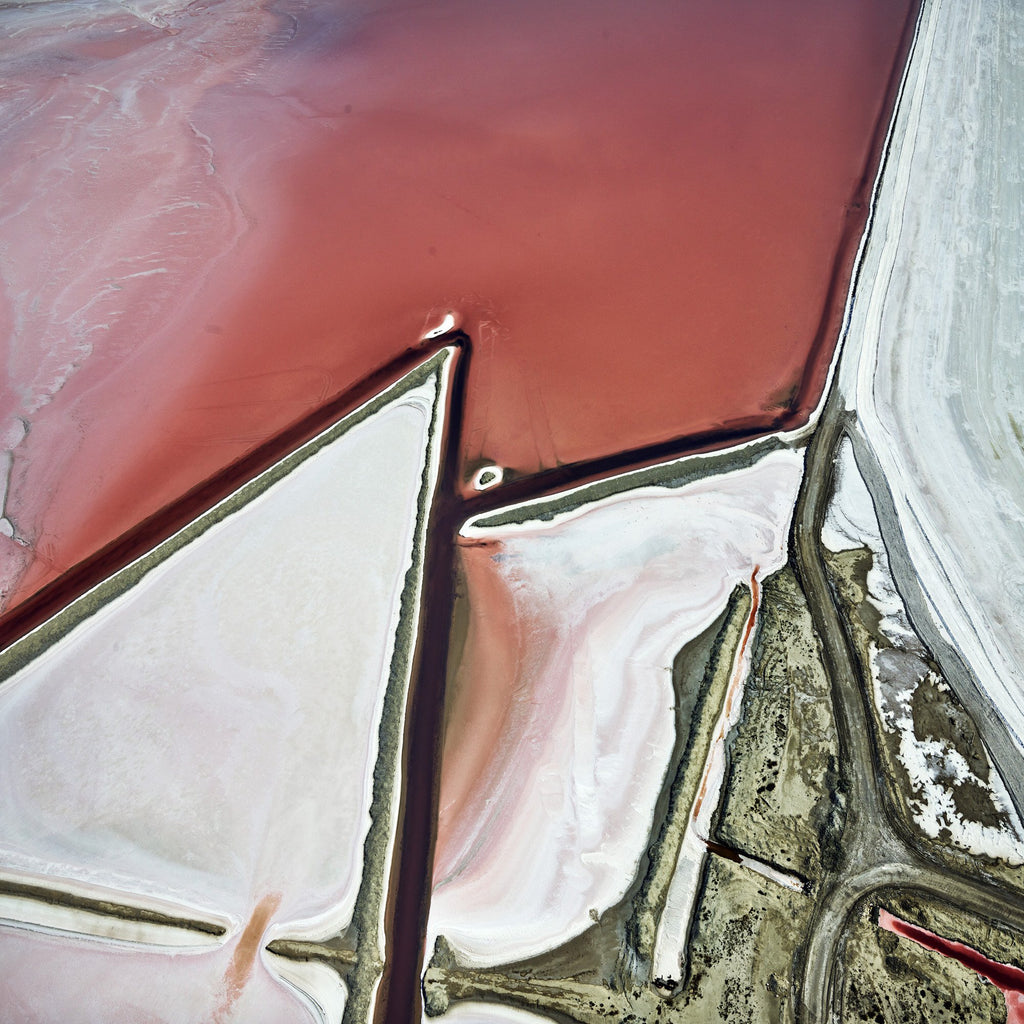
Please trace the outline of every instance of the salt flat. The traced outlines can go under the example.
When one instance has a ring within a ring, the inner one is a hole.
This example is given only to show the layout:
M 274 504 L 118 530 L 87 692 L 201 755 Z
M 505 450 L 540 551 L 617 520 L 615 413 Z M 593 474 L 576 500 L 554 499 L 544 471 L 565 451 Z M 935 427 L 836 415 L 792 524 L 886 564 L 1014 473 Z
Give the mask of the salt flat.
M 920 580 L 940 632 L 959 649 L 1020 745 L 1024 747 L 1024 675 L 1024 636 L 1017 623 L 1024 586 L 1024 380 L 1021 331 L 1024 291 L 1020 205 L 1024 139 L 1019 127 L 1024 109 L 1024 8 L 1001 0 L 934 0 L 924 12 L 858 289 L 840 379 L 849 406 L 859 413 L 859 427 L 884 475 L 912 569 Z

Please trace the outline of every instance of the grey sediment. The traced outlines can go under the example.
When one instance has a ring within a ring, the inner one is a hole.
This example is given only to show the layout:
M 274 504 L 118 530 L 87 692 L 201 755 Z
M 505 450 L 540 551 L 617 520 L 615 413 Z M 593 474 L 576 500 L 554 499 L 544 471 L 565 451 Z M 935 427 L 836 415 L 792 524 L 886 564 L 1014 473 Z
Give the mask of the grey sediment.
M 43 905 L 54 906 L 120 920 L 154 925 L 195 932 L 217 938 L 225 937 L 227 930 L 225 926 L 209 920 L 161 911 L 135 903 L 90 896 L 61 888 L 58 884 L 47 885 L 0 879 L 0 895 L 37 902 Z
M 358 957 L 355 950 L 338 939 L 319 941 L 276 939 L 266 945 L 267 951 L 277 956 L 293 960 L 319 962 L 329 965 L 337 971 L 346 981 L 349 972 Z
M 379 725 L 377 762 L 374 767 L 369 826 L 363 845 L 363 869 L 350 928 L 355 938 L 355 960 L 346 977 L 348 992 L 342 1024 L 365 1024 L 373 1011 L 387 962 L 390 934 L 384 914 L 391 875 L 396 829 L 401 821 L 400 803 L 406 798 L 401 773 L 407 725 L 407 715 L 420 620 L 420 606 L 428 522 L 434 501 L 435 475 L 439 468 L 437 450 L 444 445 L 444 414 L 450 363 L 458 357 L 456 349 L 444 349 L 422 365 L 423 380 L 432 374 L 437 383 L 418 497 L 411 563 L 405 575 L 400 600 L 399 621 Z

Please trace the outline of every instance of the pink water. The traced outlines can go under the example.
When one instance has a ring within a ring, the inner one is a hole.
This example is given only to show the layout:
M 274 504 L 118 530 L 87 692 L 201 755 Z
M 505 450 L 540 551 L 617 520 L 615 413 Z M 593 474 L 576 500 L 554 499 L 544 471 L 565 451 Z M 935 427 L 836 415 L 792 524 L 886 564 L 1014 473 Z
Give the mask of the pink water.
M 1007 1011 L 1007 1024 L 1024 1024 L 1024 970 L 989 959 L 975 949 L 961 943 L 945 939 L 920 927 L 901 920 L 883 909 L 879 909 L 879 925 L 898 935 L 912 940 L 925 948 L 956 960 L 996 985 L 1004 995 Z
M 823 4 L 814 0 L 617 3 L 327 2 L 214 0 L 172 10 L 152 0 L 134 7 L 86 1 L 4 8 L 0 127 L 0 315 L 7 379 L 0 401 L 0 439 L 14 457 L 0 541 L 0 587 L 10 608 L 58 577 L 400 353 L 452 309 L 474 340 L 463 439 L 465 480 L 481 461 L 505 466 L 507 479 L 674 438 L 725 438 L 800 422 L 817 399 L 831 352 L 891 78 L 900 55 L 910 0 Z

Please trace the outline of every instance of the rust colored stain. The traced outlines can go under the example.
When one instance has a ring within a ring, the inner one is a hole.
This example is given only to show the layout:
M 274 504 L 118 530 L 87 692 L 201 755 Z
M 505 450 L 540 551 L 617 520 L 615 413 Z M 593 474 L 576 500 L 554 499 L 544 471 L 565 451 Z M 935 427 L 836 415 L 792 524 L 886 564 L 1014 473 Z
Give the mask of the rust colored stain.
M 964 944 L 942 938 L 927 930 L 900 919 L 880 908 L 878 922 L 880 926 L 902 937 L 910 939 L 926 949 L 954 959 L 993 983 L 1002 991 L 1006 1003 L 1008 1024 L 1024 1024 L 1024 970 L 988 959 L 978 951 Z
M 269 893 L 259 901 L 239 939 L 224 978 L 224 994 L 212 1017 L 214 1024 L 222 1024 L 230 1019 L 231 1012 L 238 1000 L 251 973 L 260 948 L 260 944 L 269 922 L 281 901 L 281 893 Z
M 473 341 L 463 436 L 463 483 L 481 461 L 501 465 L 512 483 L 546 469 L 683 437 L 710 443 L 801 421 L 818 398 L 831 353 L 886 104 L 908 26 L 910 0 L 825 4 L 812 0 L 675 0 L 632 5 L 611 2 L 265 3 L 222 1 L 191 6 L 164 26 L 142 23 L 122 10 L 59 24 L 40 9 L 4 10 L 4 18 L 34 19 L 3 54 L 15 110 L 0 140 L 7 249 L 0 319 L 10 328 L 9 385 L 0 400 L 0 434 L 14 454 L 5 511 L 16 536 L 0 536 L 8 604 L 15 604 L 407 349 L 451 309 Z

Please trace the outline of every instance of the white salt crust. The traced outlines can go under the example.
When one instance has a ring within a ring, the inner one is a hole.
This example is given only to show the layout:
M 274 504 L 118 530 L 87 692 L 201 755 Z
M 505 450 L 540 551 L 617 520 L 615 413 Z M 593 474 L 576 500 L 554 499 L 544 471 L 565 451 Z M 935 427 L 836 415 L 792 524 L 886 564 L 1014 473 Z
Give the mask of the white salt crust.
M 0 686 L 0 869 L 33 874 L 57 890 L 96 886 L 125 893 L 125 901 L 163 909 L 163 901 L 199 908 L 229 926 L 224 946 L 207 955 L 191 954 L 185 1005 L 212 999 L 222 984 L 224 951 L 234 946 L 261 899 L 278 900 L 263 938 L 326 938 L 349 923 L 361 876 L 381 708 L 399 621 L 399 599 L 420 537 L 417 515 L 439 384 L 433 377 L 403 393 L 310 456 L 268 489 L 181 548 Z M 253 972 L 272 986 L 275 972 L 287 981 L 286 994 L 215 1019 L 234 1020 L 338 1019 L 345 994 L 321 971 L 272 958 Z M 79 1010 L 53 1019 L 109 1019 L 109 999 L 128 998 L 135 963 L 141 977 L 151 974 L 147 954 L 132 953 L 116 968 L 103 951 L 84 958 L 67 945 L 60 960 L 68 991 L 88 989 L 91 971 L 118 977 L 118 991 L 96 985 Z M 46 926 L 96 935 L 98 926 L 85 914 L 66 911 L 60 921 L 35 921 L 0 899 L 0 913 L 18 921 L 0 929 L 0 960 L 17 960 L 42 941 L 21 929 Z M 0 1005 L 31 1005 L 31 992 L 51 994 L 27 969 L 0 977 Z M 173 1007 L 156 984 L 136 1009 Z M 106 938 L 153 943 L 156 934 L 117 934 Z M 204 1013 L 173 1009 L 168 1019 L 208 1019 Z M 306 983 L 301 1003 L 289 994 Z
M 883 470 L 909 554 L 941 630 L 962 653 L 1024 750 L 1024 633 L 1019 625 L 1024 592 L 1024 363 L 1024 275 L 1020 168 L 1024 163 L 1024 77 L 1018 72 L 1024 56 L 1024 7 L 1012 0 L 930 0 L 926 7 L 865 260 L 840 373 L 842 390 Z

